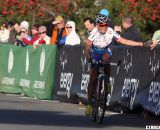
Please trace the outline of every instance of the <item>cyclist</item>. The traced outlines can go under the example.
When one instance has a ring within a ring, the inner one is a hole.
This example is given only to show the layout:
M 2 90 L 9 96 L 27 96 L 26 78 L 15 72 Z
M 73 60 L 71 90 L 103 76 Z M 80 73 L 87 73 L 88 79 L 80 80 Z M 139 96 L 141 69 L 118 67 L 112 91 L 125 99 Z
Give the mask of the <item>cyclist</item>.
M 90 35 L 86 41 L 86 53 L 89 58 L 97 60 L 101 60 L 107 64 L 104 64 L 104 71 L 105 73 L 108 77 L 109 79 L 110 73 L 110 66 L 109 64 L 111 59 L 112 53 L 112 52 L 109 47 L 110 44 L 113 38 L 114 38 L 120 43 L 128 45 L 137 46 L 143 46 L 143 44 L 144 43 L 131 41 L 123 38 L 118 34 L 115 32 L 114 32 L 112 28 L 108 27 L 108 17 L 104 16 L 105 15 L 98 14 L 96 18 L 96 29 L 92 30 L 94 31 L 90 33 Z M 85 113 L 87 116 L 91 115 L 92 107 L 91 109 L 92 98 L 96 87 L 97 81 L 97 69 L 95 65 L 93 64 L 91 64 L 90 71 L 90 80 L 88 86 L 88 104 L 87 104 Z M 109 81 L 108 79 L 107 81 Z
M 110 28 L 114 29 L 114 23 L 111 18 L 109 10 L 105 9 L 103 9 L 99 11 L 99 15 L 102 15 L 107 17 L 108 18 L 108 22 L 106 23 L 108 23 L 108 27 L 112 27 Z

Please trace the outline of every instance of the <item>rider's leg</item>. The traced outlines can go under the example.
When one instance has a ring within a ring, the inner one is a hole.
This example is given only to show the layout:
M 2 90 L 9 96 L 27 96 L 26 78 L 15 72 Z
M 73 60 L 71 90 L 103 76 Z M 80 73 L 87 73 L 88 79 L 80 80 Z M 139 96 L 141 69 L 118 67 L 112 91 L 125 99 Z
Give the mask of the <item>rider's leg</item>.
M 110 73 L 111 69 L 110 64 L 111 57 L 109 53 L 104 53 L 102 57 L 102 59 L 106 64 L 104 66 L 104 71 L 107 76 L 110 77 Z
M 92 111 L 91 102 L 92 104 L 92 98 L 94 94 L 96 88 L 97 80 L 97 70 L 96 69 L 91 67 L 90 72 L 90 81 L 89 82 L 87 90 L 88 88 L 88 103 L 86 107 L 85 114 L 86 116 L 90 116 Z
M 102 58 L 103 60 L 106 64 L 104 66 L 104 72 L 106 76 L 107 79 L 104 81 L 108 82 L 104 84 L 108 84 L 107 85 L 106 89 L 107 87 L 107 93 L 110 93 L 111 89 L 110 86 L 111 88 L 109 80 L 110 77 L 111 67 L 109 63 L 110 63 L 111 57 L 109 53 L 104 53 Z
M 97 82 L 97 72 L 96 68 L 91 67 L 90 72 L 90 80 L 88 86 L 88 103 L 90 104 L 92 100 L 92 98 L 94 94 L 96 88 Z

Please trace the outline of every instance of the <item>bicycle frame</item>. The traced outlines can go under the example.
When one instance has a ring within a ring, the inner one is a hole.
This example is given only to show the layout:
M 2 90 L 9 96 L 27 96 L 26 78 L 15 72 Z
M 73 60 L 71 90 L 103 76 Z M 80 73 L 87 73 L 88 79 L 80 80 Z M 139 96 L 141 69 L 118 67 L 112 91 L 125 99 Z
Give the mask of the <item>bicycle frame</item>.
M 107 96 L 107 85 L 109 78 L 108 79 L 106 74 L 105 76 L 104 69 L 104 63 L 100 62 L 102 61 L 97 61 L 96 63 L 98 66 L 98 82 L 96 90 L 93 101 L 92 112 L 92 117 L 93 121 L 97 121 L 98 124 L 100 124 L 104 121 L 103 120 L 105 113 L 106 108 Z

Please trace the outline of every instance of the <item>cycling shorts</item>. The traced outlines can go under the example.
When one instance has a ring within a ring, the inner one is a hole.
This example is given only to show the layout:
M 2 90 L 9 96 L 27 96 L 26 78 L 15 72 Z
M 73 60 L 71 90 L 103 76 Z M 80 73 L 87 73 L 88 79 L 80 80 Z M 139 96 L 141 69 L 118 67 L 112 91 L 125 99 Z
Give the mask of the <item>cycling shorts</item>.
M 102 57 L 104 53 L 108 53 L 111 57 L 112 56 L 112 52 L 109 47 L 101 48 L 97 47 L 93 45 L 91 51 L 91 59 L 95 59 L 96 61 L 101 60 L 102 60 Z

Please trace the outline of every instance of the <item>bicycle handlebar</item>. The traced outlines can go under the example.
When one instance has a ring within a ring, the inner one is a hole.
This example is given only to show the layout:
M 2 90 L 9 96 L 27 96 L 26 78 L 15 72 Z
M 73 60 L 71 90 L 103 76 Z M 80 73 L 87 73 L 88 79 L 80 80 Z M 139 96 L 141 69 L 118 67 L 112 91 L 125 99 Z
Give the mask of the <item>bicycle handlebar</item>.
M 89 63 L 98 64 L 106 64 L 104 61 L 100 60 L 91 59 L 90 58 Z

